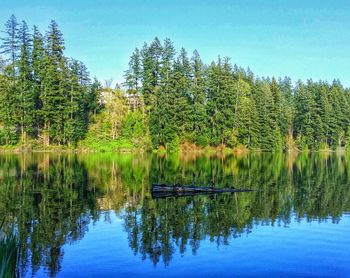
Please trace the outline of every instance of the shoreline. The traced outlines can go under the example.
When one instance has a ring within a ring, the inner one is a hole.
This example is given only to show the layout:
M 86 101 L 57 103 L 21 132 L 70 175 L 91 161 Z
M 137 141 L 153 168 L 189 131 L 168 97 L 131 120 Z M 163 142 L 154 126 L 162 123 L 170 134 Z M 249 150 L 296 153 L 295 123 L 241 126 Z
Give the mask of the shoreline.
M 74 148 L 55 146 L 38 148 L 34 148 L 17 146 L 5 146 L 0 148 L 0 154 L 12 154 L 39 153 L 74 153 L 78 154 L 99 153 L 144 153 L 167 154 L 171 154 L 178 153 L 182 154 L 186 153 L 207 154 L 216 154 L 214 153 L 227 154 L 242 155 L 250 153 L 287 153 L 336 153 L 338 152 L 345 153 L 348 151 L 343 147 L 335 149 L 329 149 L 331 148 L 316 150 L 300 150 L 296 149 L 292 150 L 267 150 L 240 148 L 231 148 L 219 146 L 217 147 L 206 147 L 202 148 L 197 146 L 193 148 L 179 148 L 179 150 L 172 152 L 167 151 L 164 149 L 150 149 L 134 147 L 132 148 L 122 148 L 108 151 L 96 149 L 88 148 Z

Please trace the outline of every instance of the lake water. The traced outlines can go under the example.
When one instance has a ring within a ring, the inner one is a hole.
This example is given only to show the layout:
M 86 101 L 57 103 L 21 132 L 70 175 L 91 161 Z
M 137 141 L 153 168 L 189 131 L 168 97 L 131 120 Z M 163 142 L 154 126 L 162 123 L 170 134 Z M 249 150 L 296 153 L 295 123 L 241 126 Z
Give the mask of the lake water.
M 0 155 L 0 216 L 6 219 L 5 230 L 15 226 L 21 245 L 20 267 L 21 275 L 28 277 L 177 277 L 350 277 L 350 157 L 343 154 L 278 154 L 225 155 L 200 156 L 195 154 L 163 156 L 140 154 L 60 154 Z M 256 189 L 260 192 L 230 193 L 216 195 L 153 199 L 149 189 L 153 182 L 192 184 L 204 185 L 213 182 L 217 186 Z

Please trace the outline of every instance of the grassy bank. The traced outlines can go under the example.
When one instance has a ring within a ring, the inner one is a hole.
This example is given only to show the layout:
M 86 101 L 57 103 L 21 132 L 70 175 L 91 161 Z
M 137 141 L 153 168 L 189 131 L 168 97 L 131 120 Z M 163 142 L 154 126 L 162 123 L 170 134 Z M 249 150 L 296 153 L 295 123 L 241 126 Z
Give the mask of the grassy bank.
M 89 137 L 79 142 L 76 146 L 58 145 L 50 145 L 48 146 L 34 140 L 30 141 L 25 144 L 21 143 L 14 145 L 6 145 L 0 146 L 0 153 L 16 153 L 39 152 L 76 152 L 80 153 L 89 152 L 113 152 L 117 153 L 130 152 L 143 152 L 166 153 L 172 153 L 176 152 L 187 153 L 203 153 L 208 154 L 212 153 L 233 154 L 241 154 L 262 152 L 266 151 L 259 149 L 249 149 L 245 146 L 241 145 L 234 148 L 230 148 L 224 145 L 202 147 L 189 143 L 182 143 L 174 149 L 168 150 L 162 146 L 156 149 L 152 149 L 149 144 L 145 144 L 141 141 L 130 140 L 126 138 L 119 138 L 115 140 L 100 139 L 91 137 Z M 337 152 L 339 151 L 344 152 L 346 148 L 336 148 L 338 149 L 325 148 L 317 150 L 300 149 L 294 148 L 290 150 L 277 150 L 273 151 L 269 150 L 269 152 L 277 152 L 281 151 L 296 152 Z

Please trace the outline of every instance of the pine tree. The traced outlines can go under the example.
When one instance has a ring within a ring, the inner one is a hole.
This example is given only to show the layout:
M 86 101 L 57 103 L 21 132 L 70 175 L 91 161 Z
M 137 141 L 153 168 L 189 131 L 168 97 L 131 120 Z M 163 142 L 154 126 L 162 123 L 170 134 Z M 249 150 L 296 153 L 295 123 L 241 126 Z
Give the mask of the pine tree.
M 171 108 L 172 101 L 171 88 L 172 69 L 175 52 L 172 42 L 168 39 L 165 40 L 163 47 L 157 39 L 157 37 L 150 46 L 150 53 L 153 53 L 153 76 L 154 82 L 153 86 L 154 90 L 152 107 L 150 111 L 151 113 L 149 118 L 151 139 L 152 139 L 153 146 L 166 146 L 177 133 L 174 123 L 174 112 Z
M 32 66 L 30 58 L 31 54 L 31 40 L 29 32 L 27 25 L 25 21 L 23 21 L 20 27 L 19 36 L 21 43 L 21 48 L 20 57 L 18 63 L 18 86 L 19 90 L 18 101 L 17 100 L 18 106 L 19 124 L 21 132 L 21 137 L 23 142 L 26 142 L 26 138 L 28 133 L 33 135 L 33 130 L 35 123 L 35 110 L 36 106 L 34 93 L 33 89 Z
M 347 130 L 347 126 L 349 125 L 348 113 L 349 109 L 349 105 L 346 98 L 344 97 L 343 88 L 338 80 L 334 80 L 330 88 L 329 93 L 329 101 L 332 105 L 332 115 L 330 125 L 331 134 L 330 135 L 331 142 L 330 145 L 334 148 L 340 146 L 344 140 L 344 135 Z
M 328 99 L 327 93 L 329 88 L 328 84 L 320 82 L 315 86 L 317 86 L 315 98 L 316 104 L 316 109 L 318 116 L 319 123 L 316 128 L 315 132 L 315 136 L 318 143 L 319 147 L 328 147 L 330 142 L 328 140 L 328 136 L 330 133 L 330 127 L 331 119 L 330 119 L 332 111 L 330 110 L 332 109 Z
M 46 51 L 45 56 L 46 72 L 42 82 L 43 90 L 41 93 L 40 98 L 42 103 L 42 107 L 40 113 L 44 120 L 45 143 L 50 145 L 50 138 L 51 138 L 60 145 L 63 141 L 64 129 L 64 115 L 66 96 L 65 98 L 64 91 L 65 88 L 64 79 L 67 74 L 66 58 L 63 56 L 64 46 L 64 42 L 62 34 L 58 28 L 56 21 L 51 21 L 49 28 L 49 30 L 46 35 Z
M 153 42 L 149 46 L 145 43 L 141 51 L 142 71 L 142 91 L 144 98 L 145 104 L 147 108 L 154 103 L 155 99 L 154 98 L 154 94 L 159 83 L 160 77 L 161 58 L 162 52 L 162 46 L 158 38 L 155 38 Z
M 173 76 L 171 84 L 172 92 L 169 97 L 171 104 L 170 108 L 174 113 L 173 118 L 173 123 L 177 131 L 177 135 L 185 141 L 194 141 L 191 137 L 192 128 L 190 120 L 191 106 L 192 97 L 190 92 L 191 76 L 191 67 L 189 59 L 186 50 L 182 48 L 176 61 L 173 67 Z
M 211 144 L 213 145 L 226 144 L 230 142 L 233 134 L 234 120 L 234 114 L 236 99 L 234 85 L 234 81 L 232 75 L 232 69 L 228 59 L 226 58 L 222 61 L 219 56 L 218 62 L 214 62 L 208 67 L 206 75 L 207 75 L 207 110 L 210 129 L 211 137 Z
M 190 115 L 189 115 L 192 126 L 192 130 L 193 134 L 192 137 L 195 143 L 201 146 L 207 146 L 209 142 L 209 136 L 207 126 L 206 101 L 205 80 L 203 64 L 197 51 L 194 51 L 192 56 L 191 63 L 191 73 L 192 81 L 190 85 L 191 98 L 192 102 Z
M 281 107 L 282 111 L 282 115 L 283 119 L 281 119 L 280 126 L 281 132 L 288 137 L 291 138 L 293 137 L 293 123 L 295 115 L 295 107 L 293 91 L 291 80 L 288 76 L 283 79 L 279 79 L 278 85 L 281 91 L 282 99 Z
M 46 66 L 45 62 L 47 57 L 45 53 L 44 40 L 42 35 L 36 26 L 34 26 L 33 39 L 33 44 L 31 56 L 32 66 L 32 83 L 33 95 L 35 106 L 35 118 L 36 134 L 39 134 L 42 127 L 44 123 L 40 114 L 40 111 L 42 107 L 42 103 L 40 97 L 43 93 L 43 81 L 45 77 L 46 71 Z
M 5 55 L 6 59 L 2 70 L 3 76 L 1 81 L 0 100 L 0 111 L 2 126 L 1 131 L 2 143 L 9 144 L 15 144 L 18 139 L 18 132 L 17 128 L 18 120 L 18 115 L 17 111 L 18 105 L 17 97 L 18 93 L 17 80 L 17 64 L 18 60 L 20 43 L 18 33 L 18 23 L 16 18 L 13 14 L 5 24 L 5 37 L 1 38 L 2 43 L 0 47 L 1 51 L 0 53 Z
M 313 148 L 315 143 L 314 137 L 313 122 L 312 124 L 315 107 L 315 99 L 312 92 L 311 87 L 313 82 L 310 79 L 306 87 L 301 81 L 298 81 L 295 94 L 295 102 L 296 112 L 294 126 L 295 136 L 298 140 L 299 148 L 303 149 L 308 148 Z
M 258 139 L 259 145 L 262 150 L 274 150 L 282 148 L 282 136 L 279 129 L 278 124 L 276 120 L 274 105 L 274 100 L 273 95 L 270 89 L 269 81 L 267 80 L 256 82 L 254 90 L 255 98 L 255 102 L 257 106 L 257 110 L 259 115 L 259 124 Z
M 5 145 L 12 145 L 17 143 L 18 137 L 18 133 L 16 127 L 16 123 L 15 110 L 16 100 L 14 92 L 15 86 L 13 82 L 12 71 L 11 67 L 6 67 L 2 70 L 4 74 L 0 76 L 0 144 Z
M 90 87 L 87 98 L 88 110 L 89 111 L 93 113 L 93 115 L 97 115 L 95 114 L 100 111 L 101 107 L 100 100 L 100 94 L 102 89 L 102 85 L 101 84 L 96 77 L 95 77 Z
M 235 83 L 236 96 L 235 111 L 235 117 L 234 115 L 235 123 L 234 127 L 235 131 L 235 136 L 237 136 L 237 142 L 249 148 L 258 147 L 257 128 L 258 118 L 254 99 L 252 98 L 251 89 L 249 83 L 243 80 L 242 77 L 238 77 L 238 79 Z
M 140 52 L 138 48 L 136 48 L 130 58 L 129 67 L 124 76 L 125 80 L 124 86 L 125 84 L 129 90 L 134 92 L 138 92 L 140 88 L 141 76 L 142 69 L 141 66 L 141 59 Z
M 13 14 L 5 24 L 5 30 L 4 32 L 6 36 L 3 38 L 1 38 L 2 42 L 1 46 L 1 50 L 0 54 L 5 54 L 8 58 L 10 60 L 11 76 L 14 78 L 16 75 L 16 62 L 19 56 L 20 48 L 20 41 L 18 31 L 19 25 L 17 21 L 17 19 Z

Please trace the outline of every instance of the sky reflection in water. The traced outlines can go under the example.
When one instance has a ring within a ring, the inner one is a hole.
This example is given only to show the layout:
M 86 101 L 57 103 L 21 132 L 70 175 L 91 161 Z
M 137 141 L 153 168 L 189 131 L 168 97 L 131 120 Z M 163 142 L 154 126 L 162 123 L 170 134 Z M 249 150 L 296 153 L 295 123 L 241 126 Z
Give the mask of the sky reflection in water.
M 102 154 L 76 155 L 35 154 L 31 155 L 0 155 L 0 214 L 6 216 L 8 226 L 16 225 L 22 246 L 21 265 L 22 273 L 26 275 L 69 277 L 126 276 L 219 276 L 346 276 L 350 271 L 348 264 L 350 260 L 349 213 L 350 209 L 349 168 L 350 157 L 340 154 L 266 154 L 239 156 L 166 156 L 125 154 L 121 155 Z M 149 188 L 152 182 L 208 184 L 212 180 L 218 186 L 261 189 L 262 192 L 160 199 L 151 199 Z

